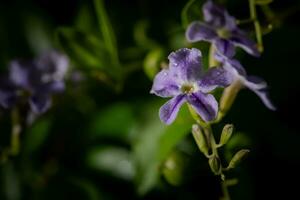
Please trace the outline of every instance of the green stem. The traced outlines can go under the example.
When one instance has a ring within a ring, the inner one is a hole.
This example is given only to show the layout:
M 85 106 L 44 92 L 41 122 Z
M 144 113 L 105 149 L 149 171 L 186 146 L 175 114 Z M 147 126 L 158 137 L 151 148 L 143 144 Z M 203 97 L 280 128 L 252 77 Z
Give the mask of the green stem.
M 256 8 L 255 4 L 255 0 L 249 0 L 250 17 L 250 18 L 254 20 L 254 25 L 256 37 L 258 45 L 258 50 L 261 52 L 263 52 L 264 48 L 263 49 L 263 44 L 261 28 L 259 20 L 257 18 Z
M 213 67 L 219 66 L 220 64 L 214 57 L 215 52 L 216 50 L 213 44 L 210 45 L 209 54 L 209 66 L 210 68 Z
M 14 108 L 12 111 L 11 116 L 12 120 L 12 124 L 11 141 L 11 147 L 10 151 L 11 155 L 15 155 L 14 156 L 18 154 L 20 150 L 20 137 L 21 129 L 20 118 L 19 113 L 17 108 Z

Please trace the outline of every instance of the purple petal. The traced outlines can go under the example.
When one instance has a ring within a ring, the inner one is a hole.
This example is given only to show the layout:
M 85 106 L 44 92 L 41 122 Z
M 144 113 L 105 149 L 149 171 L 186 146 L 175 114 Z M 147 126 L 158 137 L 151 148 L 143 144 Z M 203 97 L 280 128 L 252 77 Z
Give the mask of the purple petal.
M 180 92 L 180 88 L 179 88 L 177 79 L 172 74 L 169 69 L 164 69 L 158 73 L 155 77 L 154 79 L 152 88 L 150 92 L 151 93 L 161 97 L 172 97 L 178 95 Z
M 266 89 L 254 90 L 252 91 L 255 92 L 260 98 L 266 107 L 270 109 L 271 110 L 276 110 L 276 108 L 270 100 L 269 98 L 267 89 L 265 88 Z
M 227 11 L 222 7 L 216 4 L 215 4 L 211 1 L 207 1 L 203 6 L 203 12 L 205 21 L 217 28 L 227 28 L 228 30 L 232 30 L 236 28 L 236 25 L 235 18 L 229 15 Z
M 38 69 L 42 71 L 47 74 L 50 74 L 54 77 L 51 77 L 55 80 L 62 80 L 64 77 L 68 68 L 69 62 L 68 58 L 64 55 L 58 52 L 54 51 L 50 51 L 43 54 L 39 57 L 36 59 L 35 63 Z
M 204 121 L 211 121 L 215 119 L 217 115 L 218 109 L 218 104 L 213 95 L 209 94 L 205 94 L 200 91 L 193 93 L 187 96 L 187 100 L 192 106 L 195 110 L 201 117 Z
M 230 39 L 235 45 L 240 47 L 245 50 L 245 51 L 251 55 L 255 56 L 256 57 L 260 56 L 260 52 L 258 50 L 257 45 L 253 40 L 249 39 L 249 38 L 246 34 L 241 31 L 238 31 L 238 33 L 233 34 L 231 38 Z
M 249 76 L 243 81 L 245 86 L 247 87 L 259 96 L 262 101 L 265 105 L 267 107 L 271 110 L 276 110 L 275 106 L 273 105 L 268 96 L 267 86 L 266 82 L 262 79 L 258 77 L 254 76 Z
M 179 95 L 174 97 L 168 101 L 160 108 L 159 113 L 160 118 L 164 123 L 169 125 L 170 124 L 174 121 L 182 104 L 185 102 L 185 95 Z
M 214 56 L 217 61 L 221 62 L 223 66 L 230 74 L 238 76 L 242 76 L 246 77 L 247 76 L 246 72 L 244 68 L 240 63 L 238 60 L 233 59 L 229 59 L 223 55 L 219 54 L 220 53 L 215 53 L 215 56 Z
M 215 68 L 210 68 L 205 75 L 199 82 L 198 80 L 198 85 L 201 91 L 205 93 L 207 93 L 211 91 L 217 87 L 226 87 L 232 83 L 233 82 L 233 78 L 231 74 L 226 71 L 223 67 L 213 67 Z
M 57 93 L 61 92 L 65 90 L 65 83 L 62 81 L 55 81 L 51 82 L 47 84 L 46 84 L 40 88 L 44 91 L 40 91 L 45 93 L 47 93 L 45 92 L 50 93 Z
M 233 57 L 235 53 L 235 49 L 233 43 L 231 41 L 221 38 L 219 38 L 215 40 L 215 46 L 218 52 L 223 55 L 229 58 L 232 58 Z
M 0 105 L 5 108 L 9 108 L 15 104 L 17 99 L 17 89 L 15 85 L 6 77 L 0 77 Z
M 15 60 L 10 63 L 9 70 L 9 77 L 10 79 L 15 85 L 20 86 L 24 88 L 27 88 L 29 84 L 29 76 L 28 76 L 30 72 L 31 67 L 31 63 L 22 63 L 19 61 Z
M 30 103 L 31 110 L 35 113 L 43 113 L 47 111 L 50 108 L 51 104 L 51 100 L 50 96 L 45 94 L 40 94 L 38 93 L 34 95 L 30 98 L 29 104 Z
M 16 93 L 9 91 L 4 91 L 0 90 L 0 105 L 4 108 L 9 108 L 13 106 L 11 105 L 14 105 L 16 101 L 17 95 L 16 97 Z
M 202 56 L 200 50 L 199 50 L 195 48 L 190 49 L 186 48 L 183 48 L 171 53 L 168 57 L 169 61 L 169 68 L 171 72 L 175 74 L 172 75 L 176 77 L 180 80 L 183 81 L 193 81 L 197 80 L 201 77 L 202 67 Z
M 217 37 L 217 34 L 215 30 L 211 27 L 210 26 L 200 22 L 192 22 L 188 27 L 186 33 L 186 37 L 189 42 L 195 42 L 204 40 L 205 41 L 210 41 Z

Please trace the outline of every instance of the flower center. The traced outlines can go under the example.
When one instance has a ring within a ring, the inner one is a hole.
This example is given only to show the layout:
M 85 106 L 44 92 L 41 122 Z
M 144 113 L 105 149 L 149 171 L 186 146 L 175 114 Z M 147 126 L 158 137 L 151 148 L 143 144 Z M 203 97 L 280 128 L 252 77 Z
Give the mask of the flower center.
M 225 28 L 221 28 L 217 30 L 217 32 L 218 36 L 222 38 L 227 39 L 231 36 L 231 32 L 227 29 Z
M 188 94 L 194 92 L 195 88 L 194 88 L 193 84 L 183 84 L 181 87 L 181 91 L 184 93 Z

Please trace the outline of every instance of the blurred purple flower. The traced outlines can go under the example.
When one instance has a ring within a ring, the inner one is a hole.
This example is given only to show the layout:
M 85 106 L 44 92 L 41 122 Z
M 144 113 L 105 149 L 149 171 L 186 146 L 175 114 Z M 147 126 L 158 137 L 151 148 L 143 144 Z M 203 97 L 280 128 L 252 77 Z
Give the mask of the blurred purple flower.
M 29 102 L 31 109 L 34 113 L 43 113 L 50 107 L 51 103 L 51 94 L 63 91 L 65 87 L 64 81 L 64 77 L 68 68 L 68 61 L 67 57 L 55 51 L 51 51 L 41 55 L 41 56 L 34 60 L 29 62 L 24 62 L 17 60 L 12 61 L 9 66 L 9 73 L 8 78 L 1 79 L 0 92 L 0 104 L 4 107 L 9 107 L 13 105 L 15 100 L 19 96 L 20 92 L 28 94 L 29 98 Z
M 217 50 L 219 52 L 228 57 L 232 57 L 235 53 L 235 46 L 241 47 L 248 53 L 256 57 L 260 55 L 255 42 L 248 37 L 246 33 L 237 27 L 236 21 L 234 17 L 229 15 L 229 13 L 222 7 L 215 4 L 211 1 L 207 1 L 203 6 L 204 22 L 196 21 L 191 23 L 187 29 L 186 33 L 186 37 L 189 42 L 206 41 L 212 42 Z
M 174 97 L 160 108 L 159 115 L 161 120 L 166 124 L 170 124 L 174 121 L 181 106 L 184 102 L 188 102 L 195 110 L 200 115 L 203 120 L 208 121 L 215 119 L 218 111 L 218 104 L 213 95 L 209 94 L 208 93 L 217 87 L 224 87 L 229 85 L 232 81 L 225 70 L 222 67 L 212 68 L 204 74 L 202 66 L 201 53 L 198 49 L 193 48 L 191 49 L 184 48 L 171 53 L 168 58 L 169 60 L 169 68 L 159 72 L 156 76 L 150 93 L 154 94 L 161 97 Z
M 267 108 L 268 108 L 272 110 L 276 110 L 275 106 L 273 105 L 268 96 L 268 92 L 267 89 L 268 87 L 266 82 L 262 79 L 258 77 L 254 76 L 248 76 L 244 68 L 240 63 L 240 62 L 234 59 L 230 59 L 216 52 L 215 56 L 216 60 L 217 60 L 222 63 L 223 68 L 232 76 L 231 80 L 235 81 L 239 80 L 243 85 L 251 90 L 258 95 Z

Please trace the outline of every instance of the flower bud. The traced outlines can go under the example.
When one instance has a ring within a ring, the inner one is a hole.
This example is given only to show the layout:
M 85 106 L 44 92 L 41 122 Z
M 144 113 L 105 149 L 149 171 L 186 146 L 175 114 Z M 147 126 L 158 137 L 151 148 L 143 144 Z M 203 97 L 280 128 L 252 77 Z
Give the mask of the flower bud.
M 226 144 L 229 140 L 230 139 L 233 132 L 233 130 L 234 126 L 232 124 L 229 124 L 225 125 L 222 131 L 222 134 L 221 135 L 219 144 L 222 146 Z
M 208 155 L 209 147 L 209 143 L 207 138 L 205 134 L 200 128 L 198 125 L 194 124 L 192 127 L 192 133 L 195 140 L 200 151 L 207 156 Z
M 215 175 L 219 175 L 221 174 L 221 170 L 222 170 L 220 159 L 217 156 L 213 155 L 213 156 L 209 158 L 209 165 L 211 169 L 211 170 Z
M 233 156 L 233 157 L 230 162 L 227 168 L 228 169 L 232 169 L 236 167 L 248 154 L 251 151 L 247 149 L 243 149 L 239 151 Z

